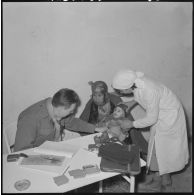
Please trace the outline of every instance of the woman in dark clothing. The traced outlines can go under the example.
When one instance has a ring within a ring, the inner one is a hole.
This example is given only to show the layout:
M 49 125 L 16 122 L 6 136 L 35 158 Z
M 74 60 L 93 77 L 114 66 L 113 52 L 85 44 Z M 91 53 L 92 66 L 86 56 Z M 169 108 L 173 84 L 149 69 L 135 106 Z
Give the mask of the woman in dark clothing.
M 80 117 L 80 119 L 81 119 L 92 124 L 94 124 L 98 126 L 98 124 L 105 116 L 109 115 L 114 112 L 113 111 L 115 107 L 118 103 L 122 102 L 122 100 L 119 96 L 108 93 L 108 88 L 105 82 L 101 81 L 100 81 L 93 82 L 89 82 L 90 85 L 92 90 L 92 95 L 90 99 L 87 103 Z
M 97 81 L 95 82 L 89 82 L 90 86 L 91 86 L 92 94 L 90 99 L 87 103 L 80 117 L 80 119 L 81 119 L 87 122 L 96 125 L 98 128 L 100 123 L 101 124 L 102 119 L 112 114 L 116 105 L 117 105 L 122 102 L 122 100 L 119 95 L 116 95 L 108 92 L 108 88 L 106 83 L 102 81 Z M 142 152 L 143 153 L 147 153 L 147 143 L 140 131 L 134 128 L 129 132 L 130 136 L 123 142 L 127 143 L 131 143 L 131 142 L 139 146 Z M 128 113 L 127 117 L 132 121 L 134 120 L 130 112 L 129 112 L 137 103 L 133 101 L 132 100 L 132 104 L 128 109 Z M 84 133 L 80 134 L 83 135 L 83 134 Z

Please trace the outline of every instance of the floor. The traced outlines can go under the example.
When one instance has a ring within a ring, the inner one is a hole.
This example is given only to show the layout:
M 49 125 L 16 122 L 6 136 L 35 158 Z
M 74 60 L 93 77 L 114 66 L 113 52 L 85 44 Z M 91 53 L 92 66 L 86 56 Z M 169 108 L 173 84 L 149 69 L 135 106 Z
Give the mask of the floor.
M 181 171 L 172 175 L 173 187 L 175 188 L 175 192 L 192 192 L 192 180 L 193 182 L 192 176 L 192 172 L 194 171 L 192 167 L 193 167 L 192 164 L 194 165 L 194 160 L 193 155 L 192 155 L 194 151 L 193 152 L 194 147 L 192 143 L 192 140 L 189 140 L 189 145 L 190 159 L 189 163 L 184 170 Z
M 172 174 L 172 185 L 174 192 L 192 192 L 192 168 L 193 158 L 191 158 L 189 162 L 189 163 L 185 168 L 185 169 L 179 172 Z M 115 176 L 115 177 L 104 180 L 103 185 L 103 192 L 108 193 L 128 193 L 129 191 L 129 186 L 128 182 L 119 175 L 120 176 Z M 78 189 L 71 192 L 80 193 L 97 193 L 98 191 L 98 183 L 96 183 Z M 191 151 L 192 142 L 189 142 L 190 148 L 189 146 L 190 150 L 191 157 L 192 157 L 192 149 Z M 136 177 L 136 180 L 137 184 L 140 180 L 138 179 L 141 178 L 142 174 L 140 174 L 139 177 Z M 139 191 L 137 188 L 136 191 Z

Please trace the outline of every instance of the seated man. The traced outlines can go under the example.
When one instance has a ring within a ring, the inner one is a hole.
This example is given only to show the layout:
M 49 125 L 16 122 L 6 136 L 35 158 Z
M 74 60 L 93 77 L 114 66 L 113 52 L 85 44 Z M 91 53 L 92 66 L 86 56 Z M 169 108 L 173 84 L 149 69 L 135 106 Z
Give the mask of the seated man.
M 73 131 L 82 132 L 94 133 L 96 129 L 96 131 L 101 132 L 101 128 L 96 128 L 96 126 L 88 123 L 79 119 L 74 117 L 76 109 L 79 106 L 80 102 L 79 96 L 77 95 L 75 91 L 66 88 L 60 90 L 54 94 L 53 98 L 47 98 L 36 103 L 24 110 L 19 116 L 18 120 L 16 136 L 15 140 L 14 151 L 17 151 L 29 148 L 37 147 L 47 140 L 52 141 L 58 141 L 63 139 L 63 131 L 65 128 Z

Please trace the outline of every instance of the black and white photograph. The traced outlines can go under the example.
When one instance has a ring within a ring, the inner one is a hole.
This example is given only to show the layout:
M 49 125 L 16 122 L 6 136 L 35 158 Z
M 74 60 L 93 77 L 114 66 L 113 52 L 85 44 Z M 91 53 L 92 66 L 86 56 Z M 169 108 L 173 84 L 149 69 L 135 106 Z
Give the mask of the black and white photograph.
M 1 193 L 185 193 L 193 193 L 194 159 L 193 155 L 194 125 L 193 121 L 194 111 L 193 69 L 194 63 L 194 1 L 163 1 L 159 0 L 137 1 L 101 1 L 52 0 L 35 2 L 19 1 L 1 1 L 1 59 L 2 87 L 1 158 L 2 166 Z

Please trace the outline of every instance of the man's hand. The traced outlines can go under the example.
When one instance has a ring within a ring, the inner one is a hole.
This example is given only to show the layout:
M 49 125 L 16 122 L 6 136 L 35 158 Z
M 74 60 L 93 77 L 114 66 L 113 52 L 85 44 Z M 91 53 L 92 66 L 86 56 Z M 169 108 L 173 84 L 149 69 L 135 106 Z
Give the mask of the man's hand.
M 106 127 L 98 127 L 94 129 L 96 130 L 94 131 L 99 132 L 103 132 L 109 129 Z

